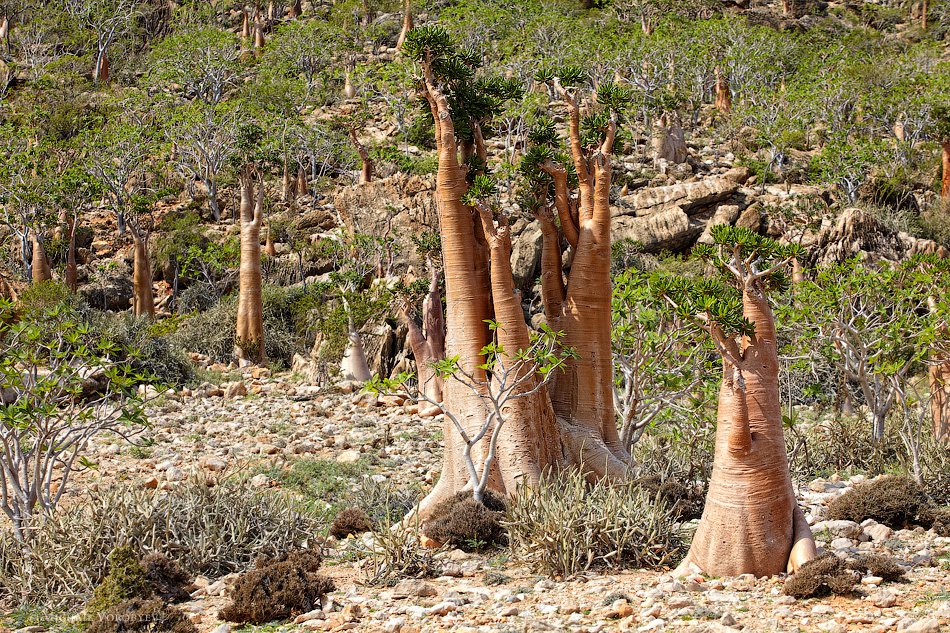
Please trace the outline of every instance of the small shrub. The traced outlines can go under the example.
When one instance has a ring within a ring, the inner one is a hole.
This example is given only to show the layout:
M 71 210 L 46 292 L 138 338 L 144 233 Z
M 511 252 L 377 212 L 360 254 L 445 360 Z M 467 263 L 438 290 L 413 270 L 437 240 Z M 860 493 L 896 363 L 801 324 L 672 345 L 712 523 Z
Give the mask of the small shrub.
M 195 367 L 173 336 L 155 335 L 155 323 L 149 319 L 134 317 L 128 314 L 98 313 L 94 319 L 94 325 L 97 332 L 119 344 L 124 348 L 135 348 L 138 353 L 131 361 L 134 369 L 154 378 L 158 382 L 171 386 L 182 386 L 193 381 L 195 377 Z
M 360 550 L 357 554 L 365 559 L 365 569 L 367 573 L 368 584 L 376 586 L 393 586 L 401 580 L 410 578 L 417 579 L 438 577 L 442 570 L 440 562 L 435 558 L 433 550 L 421 547 L 419 524 L 395 527 L 390 521 L 386 520 L 378 524 L 373 533 L 372 546 Z
M 787 579 L 784 586 L 784 594 L 800 599 L 832 595 L 846 595 L 851 593 L 859 579 L 854 571 L 848 569 L 843 561 L 832 554 L 825 554 L 806 563 Z
M 847 562 L 847 567 L 863 575 L 868 574 L 879 577 L 886 581 L 896 581 L 902 579 L 905 575 L 905 570 L 892 558 L 884 554 L 871 552 L 861 555 L 856 560 Z
M 352 493 L 353 505 L 364 511 L 374 523 L 388 522 L 392 523 L 400 520 L 411 512 L 418 502 L 420 495 L 418 487 L 397 488 L 387 482 L 380 483 L 367 476 L 363 476 L 359 488 Z
M 922 487 L 909 476 L 885 476 L 877 479 L 859 484 L 830 503 L 828 508 L 830 520 L 850 520 L 858 523 L 871 519 L 895 529 L 903 529 L 914 523 L 918 516 L 929 504 Z
M 190 598 L 190 594 L 187 588 L 191 583 L 191 579 L 188 574 L 184 572 L 178 563 L 157 552 L 152 552 L 144 557 L 141 561 L 147 579 L 154 593 L 167 603 L 183 602 Z
M 104 613 L 124 602 L 134 598 L 149 598 L 152 594 L 152 588 L 147 579 L 145 570 L 139 562 L 137 554 L 132 547 L 126 545 L 115 548 L 107 558 L 108 572 L 101 582 L 95 589 L 92 597 L 86 606 L 86 615 L 93 616 Z
M 197 629 L 181 609 L 166 604 L 159 598 L 145 599 L 138 598 L 122 602 L 94 619 L 86 629 L 86 633 L 197 633 Z
M 245 568 L 260 555 L 272 555 L 280 551 L 300 547 L 322 528 L 322 522 L 285 496 L 266 491 L 250 490 L 238 480 L 224 479 L 211 488 L 204 482 L 189 482 L 166 493 L 134 487 L 117 486 L 89 492 L 82 498 L 59 510 L 53 517 L 32 527 L 31 549 L 27 557 L 10 529 L 0 531 L 0 601 L 56 607 L 89 595 L 106 574 L 107 566 L 103 554 L 125 543 L 138 552 L 161 552 L 179 564 L 186 574 L 216 577 Z
M 685 483 L 674 476 L 665 480 L 658 475 L 651 475 L 637 479 L 636 482 L 652 495 L 658 497 L 668 504 L 673 517 L 680 521 L 684 521 L 700 518 L 704 509 L 705 499 L 705 492 L 702 485 Z
M 475 501 L 471 492 L 461 492 L 435 506 L 430 517 L 422 526 L 424 534 L 437 542 L 452 545 L 466 551 L 478 551 L 497 544 L 503 544 L 507 541 L 505 531 L 500 522 L 507 508 L 505 502 L 500 496 L 486 490 L 484 496 L 484 502 Z
M 950 537 L 950 508 L 944 507 L 931 506 L 921 511 L 918 521 L 922 526 L 933 530 L 938 536 L 946 537 Z
M 319 608 L 326 593 L 335 590 L 332 581 L 316 573 L 323 559 L 319 553 L 311 550 L 295 550 L 272 559 L 263 557 L 256 562 L 255 568 L 241 575 L 235 585 L 231 595 L 231 603 L 219 612 L 220 617 L 227 621 L 239 623 L 262 624 L 273 621 L 282 620 Z
M 601 482 L 589 486 L 581 473 L 568 473 L 556 478 L 546 478 L 535 488 L 521 490 L 512 504 L 503 523 L 508 529 L 511 549 L 515 557 L 528 562 L 539 572 L 554 576 L 568 577 L 592 567 L 623 567 L 632 568 L 657 567 L 670 564 L 685 554 L 684 537 L 671 512 L 664 502 L 632 482 L 620 485 Z
M 329 534 L 338 539 L 343 539 L 351 535 L 357 535 L 372 530 L 372 522 L 365 512 L 358 508 L 348 508 L 341 511 L 336 517 L 330 527 Z

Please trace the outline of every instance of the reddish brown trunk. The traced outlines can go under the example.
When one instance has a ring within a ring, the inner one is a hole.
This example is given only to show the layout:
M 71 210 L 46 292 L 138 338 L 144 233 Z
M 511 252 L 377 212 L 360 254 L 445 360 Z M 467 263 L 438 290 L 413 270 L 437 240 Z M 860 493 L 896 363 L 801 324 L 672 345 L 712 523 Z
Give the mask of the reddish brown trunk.
M 443 398 L 443 381 L 432 369 L 431 364 L 445 358 L 445 325 L 442 307 L 438 271 L 430 264 L 430 287 L 422 306 L 423 324 L 421 328 L 408 313 L 403 311 L 401 315 L 408 328 L 408 339 L 416 364 L 419 389 L 431 402 L 441 403 Z
M 734 343 L 725 347 L 734 358 L 724 357 L 717 422 L 714 467 L 703 515 L 681 570 L 693 563 L 710 576 L 731 576 L 748 573 L 758 576 L 769 576 L 793 570 L 816 554 L 810 530 L 797 503 L 790 476 L 784 442 L 778 385 L 778 362 L 774 321 L 767 299 L 758 288 L 751 288 L 743 294 L 744 316 L 755 324 L 755 335 L 744 340 L 742 351 Z
M 349 136 L 357 152 L 360 157 L 362 166 L 359 180 L 359 184 L 366 184 L 372 181 L 374 173 L 374 162 L 366 148 L 359 139 L 354 128 L 350 127 L 348 131 Z
M 798 258 L 794 258 L 792 261 L 792 283 L 794 287 L 804 282 L 805 278 L 803 269 L 801 264 Z
M 241 226 L 241 236 L 239 286 L 239 292 L 236 331 L 236 354 L 240 360 L 260 364 L 265 362 L 262 296 L 262 283 L 260 233 L 263 213 L 263 183 L 261 183 L 255 200 L 255 185 L 252 170 L 246 167 L 240 176 L 241 192 L 240 214 Z
M 721 72 L 717 67 L 716 72 L 715 97 L 715 106 L 717 110 L 723 113 L 730 113 L 732 104 L 731 91 L 729 83 L 728 77 Z
M 282 200 L 285 202 L 289 202 L 295 198 L 295 183 L 290 174 L 287 161 L 285 160 L 283 165 L 282 186 Z
M 248 40 L 251 34 L 249 18 L 248 13 L 244 10 L 243 15 L 242 24 L 240 34 L 242 40 Z
M 296 184 L 296 190 L 297 196 L 305 196 L 309 195 L 308 181 L 307 172 L 304 166 L 300 165 L 298 169 Z
M 921 10 L 921 29 L 926 31 L 928 27 L 928 20 L 929 4 L 928 0 L 923 0 Z
M 156 313 L 152 288 L 152 272 L 148 254 L 147 237 L 138 230 L 133 228 L 133 315 L 153 317 Z
M 263 30 L 263 26 L 260 21 L 255 22 L 254 35 L 254 41 L 255 55 L 259 55 L 262 48 L 263 49 L 266 43 L 264 34 Z
M 44 240 L 35 233 L 32 236 L 32 250 L 31 277 L 33 284 L 51 280 L 52 276 L 50 266 L 45 251 Z
M 950 199 L 950 139 L 945 139 L 942 143 L 942 176 L 941 197 L 945 199 Z
M 950 360 L 941 354 L 936 354 L 928 369 L 930 390 L 930 405 L 933 421 L 934 436 L 941 441 L 950 442 Z
M 265 244 L 265 248 L 264 252 L 270 257 L 273 258 L 277 256 L 277 253 L 274 241 L 273 242 L 272 231 L 269 225 L 268 225 L 266 233 Z
M 110 71 L 110 65 L 107 51 L 103 51 L 101 55 L 98 57 L 94 70 L 93 68 L 92 78 L 94 83 L 106 83 L 109 81 Z
M 404 0 L 404 4 L 403 23 L 401 31 L 397 40 L 396 48 L 401 50 L 402 47 L 409 32 L 413 27 L 413 21 L 411 7 L 411 0 Z
M 291 4 L 289 11 L 289 17 L 293 19 L 299 17 L 302 13 L 302 0 L 294 0 Z
M 65 277 L 67 287 L 73 293 L 77 292 L 78 288 L 78 275 L 76 255 L 76 238 L 75 234 L 78 222 L 78 215 L 70 225 Z

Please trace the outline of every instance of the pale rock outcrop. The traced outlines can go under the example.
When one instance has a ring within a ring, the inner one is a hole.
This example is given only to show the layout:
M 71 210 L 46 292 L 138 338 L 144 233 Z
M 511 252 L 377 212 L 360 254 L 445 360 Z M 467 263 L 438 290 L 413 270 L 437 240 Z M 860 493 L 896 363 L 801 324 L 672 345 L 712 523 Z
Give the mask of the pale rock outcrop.
M 741 201 L 740 186 L 750 177 L 746 168 L 735 168 L 721 175 L 695 181 L 645 189 L 618 198 L 616 206 L 612 207 L 614 240 L 631 239 L 642 243 L 645 250 L 652 253 L 664 250 L 678 251 L 689 247 L 700 238 L 721 207 L 728 206 L 718 217 L 718 223 L 738 212 L 739 207 L 736 203 Z
M 879 260 L 900 261 L 918 254 L 935 253 L 943 257 L 950 255 L 945 248 L 930 240 L 917 238 L 906 233 L 894 231 L 884 225 L 870 214 L 858 208 L 847 208 L 836 218 L 825 218 L 813 243 L 809 245 L 810 265 L 842 262 L 853 257 L 857 257 L 874 261 Z

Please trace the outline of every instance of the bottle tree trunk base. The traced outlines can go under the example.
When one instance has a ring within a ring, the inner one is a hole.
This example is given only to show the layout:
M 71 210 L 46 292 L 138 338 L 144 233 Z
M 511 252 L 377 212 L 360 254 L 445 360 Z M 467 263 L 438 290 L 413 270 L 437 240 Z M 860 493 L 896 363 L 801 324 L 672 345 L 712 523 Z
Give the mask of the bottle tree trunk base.
M 743 295 L 744 316 L 755 325 L 755 335 L 746 339 L 745 346 L 738 359 L 723 359 L 723 382 L 720 387 L 713 471 L 703 513 L 688 554 L 679 569 L 690 569 L 691 563 L 708 575 L 727 576 L 750 574 L 761 577 L 793 571 L 817 554 L 810 529 L 798 504 L 792 484 L 785 447 L 778 389 L 778 361 L 776 353 L 774 319 L 764 294 L 748 290 Z

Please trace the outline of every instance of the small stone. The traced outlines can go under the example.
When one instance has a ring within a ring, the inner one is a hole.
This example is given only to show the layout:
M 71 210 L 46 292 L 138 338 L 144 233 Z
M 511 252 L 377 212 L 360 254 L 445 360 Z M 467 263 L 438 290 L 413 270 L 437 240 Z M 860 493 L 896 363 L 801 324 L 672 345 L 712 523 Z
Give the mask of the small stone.
M 294 620 L 294 624 L 301 624 L 313 620 L 322 620 L 326 618 L 325 613 L 321 609 L 317 609 L 297 616 Z
M 229 384 L 225 391 L 225 397 L 230 398 L 238 398 L 247 396 L 248 392 L 244 382 L 241 381 Z
M 883 578 L 875 576 L 867 576 L 861 579 L 861 584 L 865 585 L 874 586 L 880 585 L 883 581 Z
M 829 621 L 818 624 L 816 628 L 827 633 L 844 633 L 848 630 L 846 626 L 833 620 L 829 620 Z
M 251 478 L 250 482 L 253 487 L 260 488 L 269 486 L 272 480 L 265 474 L 261 473 Z
M 693 605 L 693 601 L 689 597 L 685 596 L 674 596 L 667 602 L 667 606 L 673 609 L 685 608 Z
M 796 599 L 791 596 L 781 596 L 775 600 L 775 603 L 779 605 L 790 605 L 795 603 Z
M 751 574 L 741 574 L 733 580 L 731 587 L 737 591 L 750 591 L 755 587 L 756 577 Z
M 341 614 L 343 619 L 348 622 L 352 622 L 360 620 L 361 618 L 365 616 L 365 610 L 361 605 L 355 604 L 349 604 L 342 610 Z
M 889 527 L 885 525 L 875 523 L 875 524 L 863 527 L 863 531 L 873 542 L 883 542 L 889 540 L 893 534 L 893 530 Z
M 727 612 L 723 614 L 719 621 L 722 625 L 731 627 L 736 625 L 736 619 L 732 614 Z
M 184 480 L 186 477 L 185 473 L 181 469 L 176 467 L 172 467 L 165 471 L 165 479 L 170 482 L 176 482 Z
M 830 544 L 830 548 L 837 550 L 850 549 L 853 545 L 852 539 L 848 538 L 841 537 L 833 540 Z
M 225 471 L 227 467 L 227 462 L 223 459 L 215 457 L 207 457 L 202 460 L 204 468 L 216 472 Z
M 142 486 L 147 489 L 157 489 L 159 484 L 157 477 L 150 477 L 143 481 Z
M 499 615 L 502 617 L 511 617 L 519 615 L 520 611 L 518 607 L 514 606 L 509 606 L 501 611 Z
M 455 611 L 457 607 L 454 603 L 447 601 L 443 601 L 431 607 L 427 611 L 428 614 L 443 616 Z
M 437 589 L 432 585 L 421 580 L 410 579 L 399 582 L 393 589 L 393 598 L 420 597 L 432 597 L 438 594 Z
M 941 629 L 939 621 L 934 618 L 924 618 L 913 623 L 903 629 L 904 633 L 938 633 Z
M 223 623 L 214 629 L 210 633 L 230 633 L 231 629 L 231 625 L 227 623 Z
M 882 608 L 889 608 L 895 606 L 897 603 L 897 598 L 893 591 L 882 589 L 871 594 L 870 599 L 875 606 Z
M 821 604 L 814 606 L 811 610 L 813 614 L 818 615 L 827 615 L 835 612 L 835 609 L 829 605 Z
M 386 633 L 400 633 L 405 625 L 406 621 L 404 617 L 392 617 L 383 624 L 383 631 Z
M 337 456 L 336 460 L 338 463 L 349 464 L 355 463 L 359 461 L 361 457 L 361 453 L 357 450 L 347 450 L 342 452 Z
M 605 613 L 605 617 L 609 619 L 619 619 L 627 617 L 633 613 L 633 608 L 626 599 L 620 599 L 613 602 L 609 610 Z

